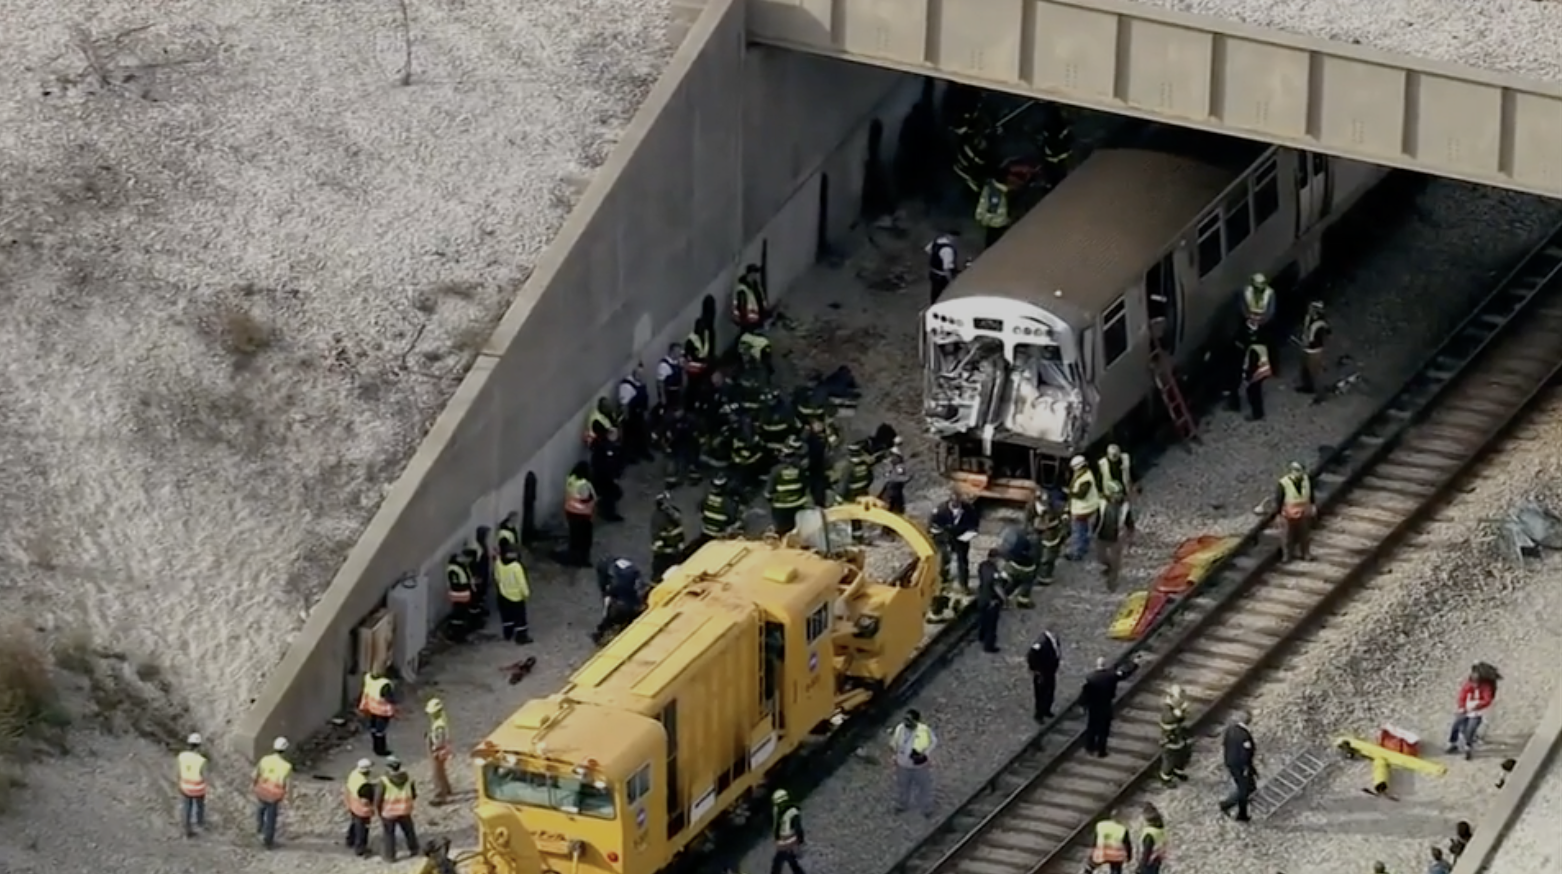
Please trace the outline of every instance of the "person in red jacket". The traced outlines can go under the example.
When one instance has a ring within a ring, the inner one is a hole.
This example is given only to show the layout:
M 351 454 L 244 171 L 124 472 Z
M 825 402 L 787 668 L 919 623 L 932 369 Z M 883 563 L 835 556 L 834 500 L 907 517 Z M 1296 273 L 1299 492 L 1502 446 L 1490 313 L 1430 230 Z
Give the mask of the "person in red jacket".
M 1456 705 L 1456 713 L 1450 729 L 1446 752 L 1451 754 L 1459 752 L 1462 746 L 1465 759 L 1470 759 L 1484 717 L 1494 700 L 1500 675 L 1489 664 L 1477 663 L 1459 689 Z

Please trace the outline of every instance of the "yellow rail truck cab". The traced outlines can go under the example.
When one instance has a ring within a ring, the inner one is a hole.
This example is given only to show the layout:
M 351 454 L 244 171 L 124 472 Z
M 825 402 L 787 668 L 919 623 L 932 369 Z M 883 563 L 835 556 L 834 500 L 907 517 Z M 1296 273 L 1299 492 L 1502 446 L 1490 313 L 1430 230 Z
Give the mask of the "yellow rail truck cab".
M 839 712 L 866 702 L 874 685 L 891 682 L 921 647 L 924 614 L 938 583 L 932 543 L 910 522 L 864 503 L 817 514 L 810 532 L 793 541 L 721 541 L 704 546 L 654 590 L 647 612 L 582 666 L 559 693 L 524 705 L 477 748 L 482 853 L 496 869 L 528 874 L 653 874 L 663 869 L 719 816 L 758 787 L 769 770 Z M 852 517 L 883 524 L 912 544 L 913 561 L 895 580 L 877 584 L 864 577 L 860 551 L 831 558 L 832 523 Z M 516 830 L 528 831 L 535 849 Z

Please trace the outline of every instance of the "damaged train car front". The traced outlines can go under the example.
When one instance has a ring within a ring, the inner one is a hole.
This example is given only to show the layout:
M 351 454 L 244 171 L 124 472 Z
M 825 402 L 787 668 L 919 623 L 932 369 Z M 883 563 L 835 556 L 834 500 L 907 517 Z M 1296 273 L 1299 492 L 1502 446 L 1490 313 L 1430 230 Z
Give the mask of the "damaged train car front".
M 1031 500 L 1037 482 L 1046 480 L 1047 459 L 1065 458 L 1083 447 L 1091 432 L 1094 391 L 1087 378 L 1077 331 L 1065 319 L 1038 306 L 1009 298 L 973 296 L 938 303 L 925 311 L 922 353 L 924 372 L 924 413 L 928 430 L 944 442 L 943 470 L 968 496 L 1015 500 Z

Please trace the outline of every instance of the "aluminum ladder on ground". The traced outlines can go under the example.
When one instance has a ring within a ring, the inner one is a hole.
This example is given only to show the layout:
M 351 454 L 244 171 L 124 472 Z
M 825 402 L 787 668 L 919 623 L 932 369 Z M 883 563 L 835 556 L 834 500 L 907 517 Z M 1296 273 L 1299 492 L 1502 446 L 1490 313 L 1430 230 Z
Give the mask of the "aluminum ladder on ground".
M 1306 787 L 1338 762 L 1340 758 L 1329 751 L 1310 751 L 1302 754 L 1289 763 L 1260 787 L 1250 800 L 1249 815 L 1255 820 L 1266 819 L 1303 792 Z
M 1172 421 L 1180 440 L 1187 441 L 1195 439 L 1197 435 L 1197 429 L 1180 387 L 1171 358 L 1162 349 L 1152 336 L 1149 353 L 1149 363 L 1156 386 L 1159 391 L 1165 408 Z

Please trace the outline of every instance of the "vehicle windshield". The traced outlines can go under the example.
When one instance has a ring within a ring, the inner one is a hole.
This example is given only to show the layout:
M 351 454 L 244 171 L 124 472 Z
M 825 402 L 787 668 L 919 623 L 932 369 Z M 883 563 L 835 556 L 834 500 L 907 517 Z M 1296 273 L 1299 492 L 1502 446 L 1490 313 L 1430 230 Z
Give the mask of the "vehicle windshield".
M 482 768 L 485 796 L 496 802 L 528 807 L 545 809 L 609 820 L 616 818 L 616 811 L 612 785 L 601 788 L 572 774 L 561 775 L 515 766 L 490 764 Z

